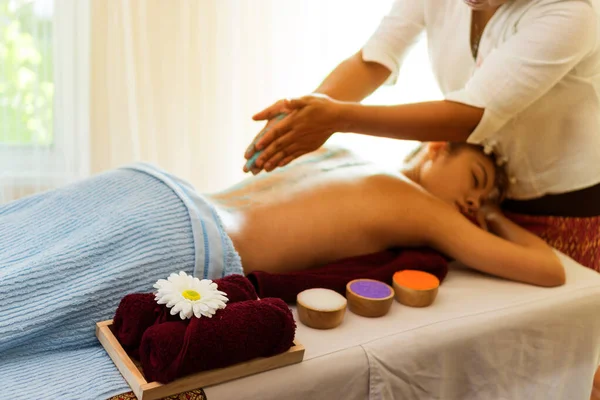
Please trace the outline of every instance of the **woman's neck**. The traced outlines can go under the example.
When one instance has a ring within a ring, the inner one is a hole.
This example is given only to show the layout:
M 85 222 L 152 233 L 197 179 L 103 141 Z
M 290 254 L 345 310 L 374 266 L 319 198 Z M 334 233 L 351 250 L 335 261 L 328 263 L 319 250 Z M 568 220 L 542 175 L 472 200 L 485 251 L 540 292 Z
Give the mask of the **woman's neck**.
M 420 177 L 421 163 L 411 163 L 407 165 L 405 165 L 402 167 L 400 172 L 410 180 L 417 184 L 420 184 Z

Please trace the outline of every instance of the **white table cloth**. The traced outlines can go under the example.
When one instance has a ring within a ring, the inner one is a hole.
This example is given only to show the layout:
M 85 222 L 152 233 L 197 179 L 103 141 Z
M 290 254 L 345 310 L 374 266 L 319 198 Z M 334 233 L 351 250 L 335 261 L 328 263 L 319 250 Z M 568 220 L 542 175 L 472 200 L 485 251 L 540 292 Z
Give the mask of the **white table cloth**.
M 594 372 L 600 361 L 600 274 L 583 267 L 561 254 L 567 273 L 567 284 L 556 288 L 542 288 L 508 281 L 485 275 L 458 265 L 453 265 L 433 305 L 426 308 L 410 308 L 395 302 L 387 316 L 373 319 L 361 317 L 347 310 L 344 322 L 337 328 L 329 330 L 315 330 L 298 323 L 297 338 L 307 349 L 302 363 L 232 381 L 204 389 L 209 400 L 248 399 L 272 400 L 289 399 L 342 399 L 346 400 L 429 399 L 465 399 L 588 400 Z

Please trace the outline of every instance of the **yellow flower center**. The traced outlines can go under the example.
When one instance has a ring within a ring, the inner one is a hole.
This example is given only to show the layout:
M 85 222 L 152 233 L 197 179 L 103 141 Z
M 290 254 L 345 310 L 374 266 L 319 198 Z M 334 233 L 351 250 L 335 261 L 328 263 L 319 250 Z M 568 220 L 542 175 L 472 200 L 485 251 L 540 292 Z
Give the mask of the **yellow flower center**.
M 182 296 L 187 299 L 193 301 L 200 300 L 201 298 L 200 294 L 196 291 L 192 290 L 186 290 L 182 292 Z

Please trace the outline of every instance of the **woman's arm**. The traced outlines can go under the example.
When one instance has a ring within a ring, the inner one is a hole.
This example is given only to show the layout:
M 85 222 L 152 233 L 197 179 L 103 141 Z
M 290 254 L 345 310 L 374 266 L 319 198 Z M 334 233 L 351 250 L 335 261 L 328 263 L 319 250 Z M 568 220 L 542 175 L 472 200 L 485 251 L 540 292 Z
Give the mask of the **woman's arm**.
M 464 142 L 478 125 L 484 115 L 484 109 L 460 103 L 448 101 L 435 101 L 429 102 L 387 106 L 379 106 L 363 105 L 355 103 L 340 103 L 339 119 L 340 131 L 365 134 L 396 139 L 426 141 L 441 141 Z
M 359 102 L 371 94 L 384 83 L 391 73 L 391 71 L 379 63 L 363 61 L 362 50 L 341 63 L 331 72 L 314 92 L 326 95 L 337 100 L 355 102 Z
M 263 151 L 254 164 L 268 171 L 287 164 L 297 157 L 317 149 L 335 132 L 350 132 L 399 139 L 425 141 L 442 141 L 465 142 L 485 114 L 483 109 L 450 101 L 439 101 L 389 106 L 369 106 L 356 103 L 336 101 L 326 96 L 311 95 L 299 99 L 285 100 L 279 106 L 294 111 L 256 141 L 255 148 Z M 280 109 L 274 109 L 260 118 L 272 119 Z M 303 140 L 299 141 L 295 134 L 301 132 Z M 250 153 L 246 153 L 247 159 Z
M 467 266 L 482 272 L 512 280 L 536 285 L 549 287 L 562 285 L 565 281 L 565 274 L 563 266 L 551 247 L 538 237 L 508 220 L 500 213 L 491 213 L 487 220 L 488 227 L 495 235 L 476 226 L 463 216 L 444 204 L 435 210 L 433 215 L 427 218 L 427 236 L 432 247 L 457 260 Z

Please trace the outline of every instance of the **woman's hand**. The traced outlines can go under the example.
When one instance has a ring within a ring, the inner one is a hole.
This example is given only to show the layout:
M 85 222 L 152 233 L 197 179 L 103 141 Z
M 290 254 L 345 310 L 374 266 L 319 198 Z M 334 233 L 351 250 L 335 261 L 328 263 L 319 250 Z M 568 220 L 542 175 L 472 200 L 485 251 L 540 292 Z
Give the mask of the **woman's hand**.
M 341 112 L 344 103 L 333 100 L 327 96 L 315 94 L 292 100 L 281 100 L 252 117 L 256 120 L 270 120 L 281 114 L 287 114 L 279 123 L 269 126 L 255 139 L 256 143 L 248 149 L 245 155 L 246 159 L 251 159 L 257 151 L 262 151 L 254 163 L 258 170 L 264 168 L 267 172 L 280 167 L 305 154 L 316 150 L 322 146 L 332 134 L 342 128 L 341 119 Z
M 255 175 L 259 173 L 262 170 L 256 166 L 256 160 L 263 152 L 256 150 L 256 143 L 271 129 L 276 125 L 284 118 L 286 117 L 288 110 L 282 107 L 278 107 L 278 103 L 284 103 L 281 101 L 269 107 L 280 111 L 275 117 L 270 119 L 265 126 L 257 135 L 253 140 L 246 150 L 245 155 L 244 155 L 247 160 L 243 168 L 244 172 L 251 172 Z

